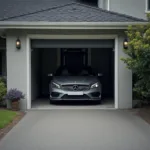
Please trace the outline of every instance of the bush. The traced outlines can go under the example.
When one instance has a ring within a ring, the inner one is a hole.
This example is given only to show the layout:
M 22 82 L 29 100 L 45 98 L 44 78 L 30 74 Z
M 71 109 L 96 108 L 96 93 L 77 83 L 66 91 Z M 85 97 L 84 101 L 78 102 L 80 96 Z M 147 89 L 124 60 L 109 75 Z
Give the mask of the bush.
M 133 93 L 136 99 L 140 99 L 145 103 L 150 102 L 150 41 L 150 22 L 144 25 L 129 26 L 128 30 L 126 32 L 128 39 L 128 48 L 123 50 L 129 57 L 125 58 L 122 58 L 122 59 L 127 66 L 127 68 L 132 70 L 133 74 L 133 84 L 134 82 L 133 89 Z M 148 20 L 150 20 L 149 17 Z
M 4 96 L 6 95 L 7 91 L 6 85 L 2 79 L 1 77 L 0 80 L 0 105 L 4 104 Z
M 0 78 L 0 82 L 3 82 L 6 86 L 7 82 L 6 84 L 7 81 L 5 80 L 7 80 L 5 76 L 1 76 Z

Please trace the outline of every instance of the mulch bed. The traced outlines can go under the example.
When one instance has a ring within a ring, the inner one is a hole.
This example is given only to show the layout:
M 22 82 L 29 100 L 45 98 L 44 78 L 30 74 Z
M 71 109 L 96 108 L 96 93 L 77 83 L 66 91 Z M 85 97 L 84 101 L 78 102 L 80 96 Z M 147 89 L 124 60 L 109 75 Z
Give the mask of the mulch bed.
M 13 121 L 4 128 L 2 129 L 0 129 L 0 141 L 14 126 L 24 117 L 25 113 L 23 112 L 17 112 L 17 115 Z M 1 109 L 1 108 L 0 107 L 0 109 Z

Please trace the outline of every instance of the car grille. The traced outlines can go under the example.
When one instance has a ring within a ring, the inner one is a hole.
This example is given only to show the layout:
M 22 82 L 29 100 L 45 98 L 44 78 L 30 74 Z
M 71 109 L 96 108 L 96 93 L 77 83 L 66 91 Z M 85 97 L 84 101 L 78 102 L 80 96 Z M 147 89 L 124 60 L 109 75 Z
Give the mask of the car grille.
M 65 95 L 61 98 L 67 100 L 67 99 L 70 100 L 70 99 L 75 100 L 84 100 L 82 99 L 88 100 L 90 98 L 86 95 L 79 96 L 75 95 L 77 96 L 73 95 L 75 96 Z
M 64 85 L 62 86 L 63 90 L 70 91 L 84 91 L 89 90 L 89 86 L 87 85 L 80 85 L 74 84 L 76 85 Z

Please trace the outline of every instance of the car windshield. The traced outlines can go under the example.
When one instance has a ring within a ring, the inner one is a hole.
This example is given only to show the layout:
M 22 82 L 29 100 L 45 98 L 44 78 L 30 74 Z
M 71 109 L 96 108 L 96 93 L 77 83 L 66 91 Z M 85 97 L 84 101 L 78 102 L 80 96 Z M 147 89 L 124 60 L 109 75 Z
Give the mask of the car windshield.
M 95 75 L 91 67 L 77 68 L 79 69 L 76 68 L 75 70 L 74 68 L 60 67 L 56 72 L 56 74 L 54 75 L 59 76 L 88 76 Z

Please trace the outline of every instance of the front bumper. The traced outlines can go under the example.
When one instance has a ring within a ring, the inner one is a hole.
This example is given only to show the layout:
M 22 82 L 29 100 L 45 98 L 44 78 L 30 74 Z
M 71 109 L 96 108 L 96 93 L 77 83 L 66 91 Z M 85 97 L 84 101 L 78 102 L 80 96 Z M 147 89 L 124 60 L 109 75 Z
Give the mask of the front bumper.
M 82 101 L 86 100 L 91 101 L 89 100 L 94 101 L 102 100 L 101 99 L 101 89 L 99 88 L 95 88 L 84 91 L 67 91 L 60 89 L 53 89 L 55 88 L 51 89 L 50 95 L 50 99 L 54 101 L 60 101 L 64 100 L 71 101 L 73 100 L 78 101 Z

